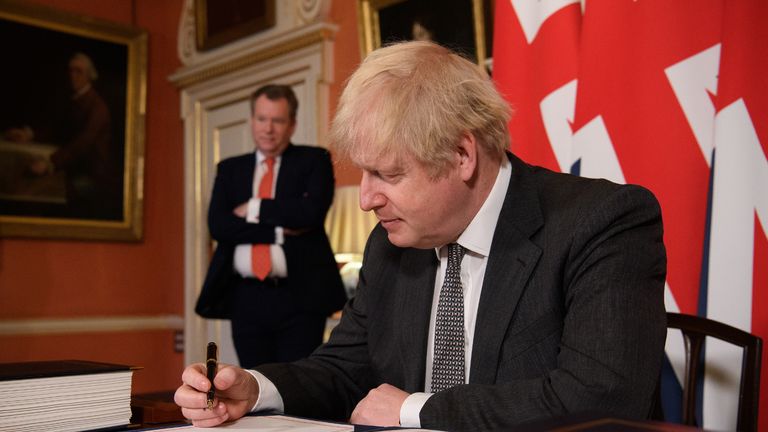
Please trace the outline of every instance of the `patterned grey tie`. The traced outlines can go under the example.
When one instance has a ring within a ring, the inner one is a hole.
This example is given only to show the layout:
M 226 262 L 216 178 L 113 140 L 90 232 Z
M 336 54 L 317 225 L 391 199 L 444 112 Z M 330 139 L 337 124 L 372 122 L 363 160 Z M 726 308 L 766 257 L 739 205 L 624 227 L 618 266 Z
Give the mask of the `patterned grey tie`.
M 444 280 L 439 297 L 435 327 L 434 353 L 431 388 L 433 392 L 438 392 L 465 382 L 464 318 L 464 307 L 463 294 L 460 276 L 460 267 L 465 251 L 464 247 L 452 242 L 448 247 L 448 262 Z

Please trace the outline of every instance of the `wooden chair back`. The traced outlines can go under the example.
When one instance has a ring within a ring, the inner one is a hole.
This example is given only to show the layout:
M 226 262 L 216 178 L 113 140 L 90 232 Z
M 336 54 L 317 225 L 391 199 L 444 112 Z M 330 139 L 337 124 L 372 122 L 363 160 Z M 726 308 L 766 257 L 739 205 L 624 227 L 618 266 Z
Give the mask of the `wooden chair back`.
M 717 321 L 698 316 L 667 312 L 667 327 L 682 330 L 685 346 L 685 370 L 683 386 L 682 416 L 684 424 L 696 426 L 696 398 L 699 382 L 697 378 L 699 373 L 699 368 L 702 364 L 701 359 L 702 348 L 706 337 L 713 337 L 743 348 L 737 422 L 737 431 L 757 431 L 758 406 L 759 400 L 762 339 L 757 336 Z

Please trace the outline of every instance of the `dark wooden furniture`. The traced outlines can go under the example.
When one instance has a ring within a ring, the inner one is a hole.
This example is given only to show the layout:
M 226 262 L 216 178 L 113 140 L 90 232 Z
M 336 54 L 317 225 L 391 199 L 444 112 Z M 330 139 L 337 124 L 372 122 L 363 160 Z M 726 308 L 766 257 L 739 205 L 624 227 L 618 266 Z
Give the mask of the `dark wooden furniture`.
M 136 426 L 142 428 L 163 426 L 171 424 L 185 424 L 186 420 L 183 416 L 180 409 L 174 402 L 174 391 L 161 392 L 138 394 L 133 395 L 131 399 L 131 406 L 132 414 L 131 423 Z
M 696 426 L 695 411 L 696 396 L 698 384 L 697 377 L 700 372 L 699 368 L 703 365 L 701 358 L 702 349 L 706 336 L 713 337 L 743 348 L 737 422 L 737 431 L 757 431 L 758 408 L 762 345 L 762 338 L 723 323 L 702 317 L 676 313 L 667 313 L 667 328 L 681 329 L 685 343 L 685 372 L 683 385 L 683 397 L 682 412 L 684 424 Z

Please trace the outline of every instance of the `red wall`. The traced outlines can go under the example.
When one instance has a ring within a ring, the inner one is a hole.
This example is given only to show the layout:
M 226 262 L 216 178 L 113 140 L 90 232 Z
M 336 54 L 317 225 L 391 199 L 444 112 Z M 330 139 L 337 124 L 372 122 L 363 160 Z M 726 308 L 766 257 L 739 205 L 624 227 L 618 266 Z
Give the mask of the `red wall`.
M 145 142 L 144 241 L 134 243 L 17 239 L 0 239 L 0 320 L 91 318 L 126 315 L 138 316 L 183 315 L 183 146 L 182 127 L 179 115 L 179 92 L 166 78 L 180 66 L 176 52 L 177 31 L 183 0 L 89 1 L 85 0 L 35 0 L 35 2 L 70 12 L 143 28 L 148 34 L 148 69 Z M 143 392 L 177 388 L 184 355 L 173 351 L 173 330 L 138 331 L 24 336 L 0 336 L 0 362 L 70 358 L 126 363 L 145 368 L 134 375 L 134 392 Z

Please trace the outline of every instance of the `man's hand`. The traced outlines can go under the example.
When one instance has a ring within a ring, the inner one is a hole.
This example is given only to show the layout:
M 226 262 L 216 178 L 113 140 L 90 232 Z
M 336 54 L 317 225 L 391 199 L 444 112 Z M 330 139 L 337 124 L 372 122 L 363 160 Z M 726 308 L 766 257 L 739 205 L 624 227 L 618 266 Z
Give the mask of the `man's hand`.
M 290 236 L 297 236 L 302 235 L 312 230 L 310 229 L 312 228 L 284 228 L 284 234 Z
M 246 200 L 246 202 L 234 208 L 233 213 L 237 216 L 241 218 L 246 218 L 248 209 L 248 203 Z
M 370 391 L 367 396 L 360 401 L 355 408 L 349 421 L 353 424 L 380 426 L 400 426 L 400 410 L 402 405 L 409 394 L 389 384 L 383 384 L 378 387 Z
M 219 364 L 217 373 L 214 379 L 214 384 L 216 389 L 213 409 L 207 409 L 206 393 L 211 385 L 205 374 L 205 365 L 199 363 L 188 366 L 183 372 L 182 377 L 183 384 L 177 389 L 174 399 L 177 405 L 181 406 L 183 416 L 191 420 L 195 427 L 212 427 L 229 420 L 235 420 L 248 413 L 258 399 L 259 389 L 256 379 L 248 372 L 238 367 L 229 365 Z

